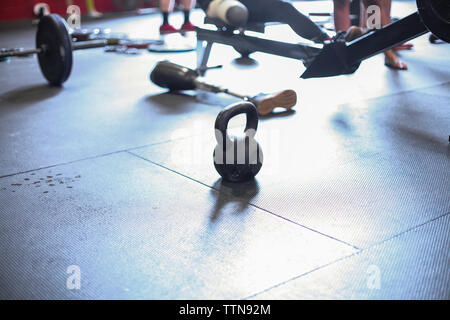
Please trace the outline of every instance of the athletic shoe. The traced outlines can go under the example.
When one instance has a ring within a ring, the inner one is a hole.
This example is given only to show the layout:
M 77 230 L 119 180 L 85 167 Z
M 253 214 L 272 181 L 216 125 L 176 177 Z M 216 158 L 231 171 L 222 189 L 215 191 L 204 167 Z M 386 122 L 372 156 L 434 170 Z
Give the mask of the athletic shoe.
M 160 34 L 165 34 L 176 33 L 180 31 L 173 26 L 169 24 L 164 24 L 160 26 Z
M 183 32 L 195 31 L 196 30 L 196 26 L 191 23 L 192 22 L 186 22 L 188 23 L 184 23 L 181 28 L 180 31 Z

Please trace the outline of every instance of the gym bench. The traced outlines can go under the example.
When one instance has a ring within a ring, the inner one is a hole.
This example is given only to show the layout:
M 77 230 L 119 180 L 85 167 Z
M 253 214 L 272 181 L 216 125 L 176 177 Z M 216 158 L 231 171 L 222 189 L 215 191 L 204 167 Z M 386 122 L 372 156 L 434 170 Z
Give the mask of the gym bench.
M 208 59 L 214 42 L 232 46 L 239 52 L 247 55 L 252 52 L 263 52 L 280 56 L 301 60 L 308 69 L 300 76 L 304 78 L 324 77 L 355 73 L 362 61 L 372 56 L 431 31 L 435 36 L 446 42 L 450 42 L 450 0 L 416 0 L 418 11 L 377 30 L 372 30 L 361 37 L 348 43 L 342 38 L 342 34 L 338 34 L 333 40 L 321 45 L 293 44 L 245 35 L 245 31 L 258 26 L 248 26 L 248 28 L 238 29 L 228 26 L 209 18 L 205 19 L 205 23 L 214 24 L 218 30 L 209 30 L 197 27 L 198 37 L 198 45 L 200 61 L 197 71 L 202 75 L 206 72 Z M 207 42 L 206 48 L 203 48 L 203 41 Z M 258 30 L 263 30 L 260 25 Z
M 212 47 L 214 43 L 218 43 L 231 46 L 245 57 L 254 52 L 262 52 L 295 59 L 303 61 L 307 66 L 321 50 L 323 45 L 294 44 L 271 40 L 260 37 L 245 35 L 246 30 L 264 34 L 266 25 L 262 23 L 249 24 L 243 28 L 238 29 L 228 25 L 218 19 L 214 19 L 206 17 L 204 23 L 213 27 L 213 29 L 209 29 L 197 27 L 197 43 L 198 66 L 197 70 L 200 75 L 204 75 L 209 68 L 212 68 L 207 66 Z M 204 44 L 206 41 L 206 47 Z

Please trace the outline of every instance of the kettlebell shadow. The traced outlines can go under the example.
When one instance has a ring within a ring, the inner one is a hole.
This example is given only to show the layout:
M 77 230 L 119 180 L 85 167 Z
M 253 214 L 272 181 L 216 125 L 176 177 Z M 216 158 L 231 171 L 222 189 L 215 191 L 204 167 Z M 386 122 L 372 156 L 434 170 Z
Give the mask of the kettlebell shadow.
M 211 195 L 216 199 L 210 215 L 210 223 L 214 224 L 226 211 L 230 211 L 236 214 L 243 214 L 248 211 L 251 201 L 258 195 L 260 187 L 258 181 L 254 178 L 248 181 L 235 183 L 226 181 L 220 178 L 212 186 L 213 190 L 210 191 Z

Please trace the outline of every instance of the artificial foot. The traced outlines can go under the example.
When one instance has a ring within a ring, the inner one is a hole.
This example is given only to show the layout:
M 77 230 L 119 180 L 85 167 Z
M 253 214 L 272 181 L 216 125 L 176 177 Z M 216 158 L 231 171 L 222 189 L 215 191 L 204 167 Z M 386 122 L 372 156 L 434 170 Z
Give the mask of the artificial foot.
M 280 107 L 289 110 L 296 105 L 297 101 L 297 96 L 295 91 L 291 90 L 285 90 L 280 92 L 272 94 L 260 94 L 250 99 L 251 102 L 255 104 L 259 115 L 266 115 L 271 113 L 275 108 Z

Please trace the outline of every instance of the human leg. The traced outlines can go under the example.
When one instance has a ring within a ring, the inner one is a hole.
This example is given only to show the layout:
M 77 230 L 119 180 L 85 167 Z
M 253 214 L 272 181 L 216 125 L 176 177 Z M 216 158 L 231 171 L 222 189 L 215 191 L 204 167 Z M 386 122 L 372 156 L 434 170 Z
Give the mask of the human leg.
M 381 26 L 385 26 L 391 23 L 391 18 L 390 14 L 391 10 L 391 0 L 363 0 L 365 8 L 367 8 L 372 5 L 378 6 L 380 10 L 380 18 Z M 390 49 L 384 52 L 385 58 L 385 65 L 391 68 L 399 70 L 407 70 L 408 68 L 406 64 L 400 60 L 393 49 Z
M 169 14 L 173 11 L 174 5 L 174 0 L 160 0 L 160 9 L 163 16 L 163 22 L 161 26 L 160 27 L 160 33 L 163 34 L 178 32 L 178 30 L 169 23 Z
M 196 1 L 194 0 L 183 0 L 182 2 L 183 6 L 184 20 L 184 22 L 181 28 L 181 31 L 186 31 L 184 32 L 191 31 L 195 31 L 195 27 L 190 21 L 190 14 L 191 10 L 195 7 Z
M 350 0 L 333 0 L 333 4 L 334 12 L 333 16 L 334 18 L 335 30 L 338 31 L 346 31 L 350 28 L 351 24 L 350 19 Z

